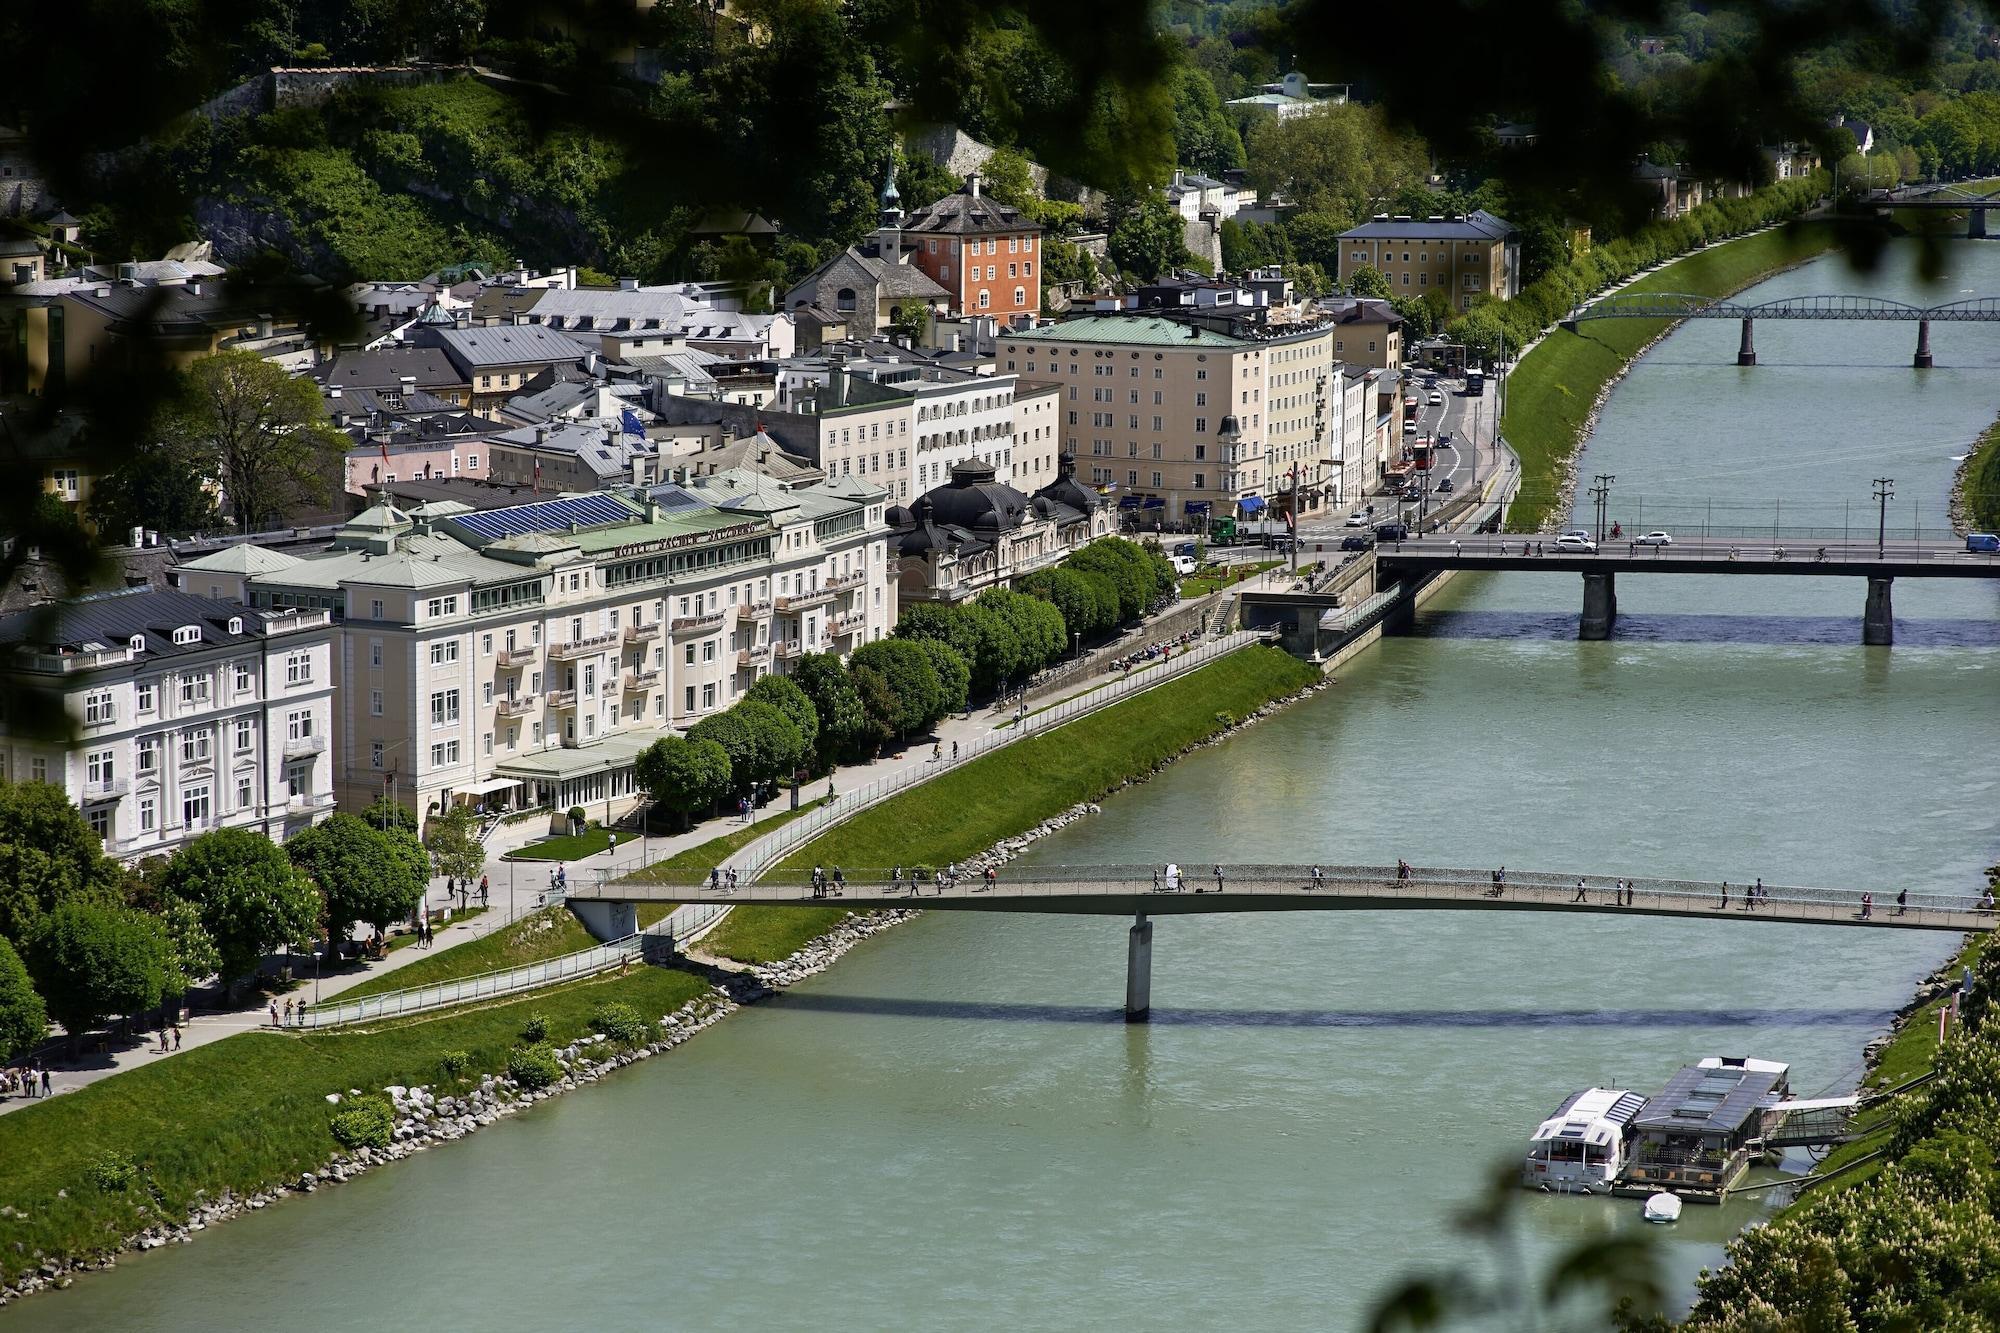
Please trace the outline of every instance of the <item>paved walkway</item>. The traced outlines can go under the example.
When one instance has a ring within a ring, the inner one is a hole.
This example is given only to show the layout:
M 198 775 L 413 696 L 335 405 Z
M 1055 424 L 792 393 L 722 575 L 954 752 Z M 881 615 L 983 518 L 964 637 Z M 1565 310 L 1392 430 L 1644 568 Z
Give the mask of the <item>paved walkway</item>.
M 365 981 L 394 971 L 436 951 L 480 937 L 542 907 L 547 900 L 550 872 L 555 865 L 565 865 L 572 880 L 595 880 L 597 871 L 623 874 L 745 827 L 740 819 L 711 819 L 682 834 L 642 836 L 621 831 L 616 849 L 563 863 L 504 860 L 505 855 L 545 836 L 548 822 L 540 818 L 496 828 L 488 840 L 489 911 L 477 917 L 438 927 L 432 950 L 409 944 L 374 963 L 347 965 L 339 975 L 310 980 L 292 993 L 294 998 L 330 1000 Z M 124 1071 L 172 1057 L 158 1051 L 157 1037 L 109 1037 L 106 1052 L 89 1052 L 74 1061 L 47 1059 L 58 1095 Z M 269 1011 L 262 999 L 225 1012 L 201 1013 L 182 1025 L 182 1049 L 192 1049 L 247 1031 L 270 1028 Z M 840 768 L 830 780 L 835 795 L 849 793 L 907 769 L 934 765 L 930 740 L 872 762 Z M 1009 718 L 1012 709 L 980 709 L 942 723 L 934 733 L 949 766 L 954 741 L 963 746 L 986 735 Z M 1035 701 L 1040 709 L 1122 678 L 1122 672 L 1105 672 L 1075 683 L 1057 695 Z M 427 902 L 433 912 L 448 903 L 442 878 L 433 880 Z M 1275 569 L 1239 587 L 1275 586 L 1289 575 Z M 34 1104 L 31 1098 L 0 1098 L 0 1115 Z M 758 813 L 761 826 L 789 806 L 782 798 Z M 801 790 L 801 802 L 828 794 L 825 780 Z M 1130 636 L 1135 649 L 1151 642 L 1142 631 Z

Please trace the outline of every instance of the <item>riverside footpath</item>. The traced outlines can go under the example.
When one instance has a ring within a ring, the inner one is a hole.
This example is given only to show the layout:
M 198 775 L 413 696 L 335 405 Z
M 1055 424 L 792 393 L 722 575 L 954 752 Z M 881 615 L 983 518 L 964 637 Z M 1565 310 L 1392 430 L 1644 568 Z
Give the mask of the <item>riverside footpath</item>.
M 338 973 L 305 979 L 287 998 L 322 1002 L 444 949 L 475 940 L 555 901 L 548 875 L 560 865 L 572 884 L 617 877 L 762 821 L 711 818 L 683 833 L 664 835 L 620 831 L 616 847 L 575 860 L 554 862 L 508 860 L 506 856 L 548 836 L 542 820 L 497 826 L 487 837 L 488 911 L 435 926 L 431 950 L 409 943 L 382 959 L 346 965 Z M 181 1045 L 162 1053 L 155 1032 L 107 1036 L 104 1047 L 67 1060 L 60 1040 L 49 1043 L 39 1055 L 57 1096 L 129 1070 L 249 1031 L 272 1030 L 268 1007 L 271 997 L 258 995 L 227 1008 L 197 1012 L 180 1025 Z M 940 723 L 931 733 L 868 763 L 842 767 L 824 781 L 799 790 L 800 804 L 832 796 L 832 805 L 894 777 L 910 782 L 912 769 L 941 773 L 952 766 L 955 753 L 967 753 L 998 729 L 1015 725 L 1012 703 L 974 710 Z M 1161 617 L 1128 633 L 1118 646 L 1124 654 L 1158 643 L 1156 625 L 1177 623 L 1191 608 L 1213 612 L 1243 591 L 1284 586 L 1292 576 L 1279 567 L 1199 599 L 1178 603 Z M 1031 695 L 1025 724 L 1032 733 L 1037 711 L 1072 700 L 1126 678 L 1123 669 L 1107 669 L 1063 683 L 1060 689 Z M 429 884 L 426 907 L 434 912 L 454 903 L 441 876 Z M 1133 671 L 1132 676 L 1168 676 L 1179 648 Z M 0 1116 L 43 1099 L 18 1097 L 0 1098 Z M 762 812 L 766 817 L 784 812 L 787 802 L 775 801 Z

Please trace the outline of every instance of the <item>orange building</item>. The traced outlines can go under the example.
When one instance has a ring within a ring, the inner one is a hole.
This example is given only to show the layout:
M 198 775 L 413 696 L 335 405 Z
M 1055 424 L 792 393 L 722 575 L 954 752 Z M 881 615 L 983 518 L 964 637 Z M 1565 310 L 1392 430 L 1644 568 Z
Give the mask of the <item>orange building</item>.
M 982 194 L 979 174 L 973 173 L 961 190 L 914 212 L 904 232 L 913 263 L 949 294 L 953 314 L 992 314 L 1003 326 L 1031 324 L 1039 312 L 1040 227 L 1017 209 Z

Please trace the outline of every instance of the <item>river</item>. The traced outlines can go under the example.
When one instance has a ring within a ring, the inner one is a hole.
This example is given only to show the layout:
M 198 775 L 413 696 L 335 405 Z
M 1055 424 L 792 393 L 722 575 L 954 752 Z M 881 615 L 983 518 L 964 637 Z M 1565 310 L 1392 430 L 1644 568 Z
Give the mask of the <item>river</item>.
M 831 972 L 601 1085 L 352 1184 L 279 1205 L 0 1315 L 10 1328 L 201 1330 L 302 1317 L 321 1329 L 528 1327 L 1351 1327 L 1393 1278 L 1473 1258 L 1449 1217 L 1566 1092 L 1596 1081 L 1651 1090 L 1681 1063 L 1715 1052 L 1789 1060 L 1802 1092 L 1851 1088 L 1863 1045 L 1953 945 L 1948 936 L 1598 917 L 1337 913 L 1166 919 L 1157 924 L 1152 1024 L 1121 1023 L 1125 921 L 935 914 L 865 943 Z M 1342 670 L 1337 687 L 1224 745 L 1204 750 L 1033 849 L 1038 862 L 1391 860 L 1836 884 L 1975 887 L 2000 845 L 1992 756 L 2000 750 L 2000 586 L 1899 582 L 1897 648 L 1861 649 L 1859 584 L 1816 579 L 1620 579 L 1621 620 L 1612 642 L 1576 643 L 1577 579 L 1516 573 L 1462 580 L 1424 611 L 1415 637 L 1386 642 Z M 1693 524 L 1690 496 L 1872 517 L 1869 479 L 1894 475 L 1901 521 L 1941 524 L 1954 455 L 1993 417 L 2000 328 L 1939 326 L 1936 370 L 1910 371 L 1910 325 L 1801 324 L 1759 327 L 1760 368 L 1734 367 L 1735 325 L 1697 322 L 1660 343 L 1610 400 L 1581 470 L 1615 473 L 1613 517 Z M 1519 1233 L 1528 1263 L 1586 1235 L 1639 1226 L 1636 1203 L 1523 1195 Z M 1733 1231 L 1767 1212 L 1750 1197 L 1656 1233 L 1679 1303 Z M 1827 258 L 1766 283 L 1745 298 L 1860 290 L 1919 300 L 1903 251 L 1872 281 Z M 2000 290 L 2000 245 L 1957 244 L 1946 289 Z

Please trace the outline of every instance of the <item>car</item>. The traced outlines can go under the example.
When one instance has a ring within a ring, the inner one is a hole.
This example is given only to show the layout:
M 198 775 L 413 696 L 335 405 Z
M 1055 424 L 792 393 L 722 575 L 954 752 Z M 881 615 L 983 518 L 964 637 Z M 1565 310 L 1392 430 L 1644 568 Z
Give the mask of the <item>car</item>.
M 2000 536 L 1992 533 L 1974 533 L 1967 534 L 1966 551 L 1991 554 L 2000 553 Z
M 1377 526 L 1374 533 L 1377 541 L 1390 541 L 1399 542 L 1408 539 L 1410 530 L 1406 523 L 1398 522 L 1389 522 Z
M 1444 477 L 1439 480 L 1434 489 L 1436 494 L 1447 494 L 1452 492 L 1454 488 L 1453 482 L 1450 477 Z
M 1429 405 L 1436 406 L 1442 406 L 1445 400 L 1443 394 L 1438 391 L 1434 390 L 1430 392 L 1428 399 Z
M 1366 551 L 1372 549 L 1375 544 L 1375 538 L 1365 534 L 1352 534 L 1343 538 L 1339 548 L 1343 551 Z
M 1419 428 L 1418 422 L 1415 419 L 1405 420 L 1403 430 L 1406 435 L 1415 434 Z
M 1403 489 L 1397 496 L 1400 501 L 1408 503 L 1419 503 L 1422 499 L 1422 492 L 1415 486 Z
M 1195 560 L 1190 556 L 1175 554 L 1170 560 L 1177 574 L 1184 576 L 1192 576 L 1196 571 L 1197 566 Z
M 1454 436 L 1452 432 L 1446 431 L 1440 433 L 1437 438 L 1437 443 L 1439 447 L 1451 446 L 1454 440 Z
M 1366 527 L 1370 521 L 1367 514 L 1358 510 L 1349 514 L 1344 522 L 1346 527 Z
M 1659 547 L 1666 547 L 1673 545 L 1673 538 L 1669 533 L 1662 531 L 1652 531 L 1636 537 L 1632 539 L 1637 545 Z
M 1574 532 L 1567 532 L 1558 536 L 1555 546 L 1558 551 L 1580 551 L 1593 554 L 1598 550 L 1596 542 L 1586 534 Z

